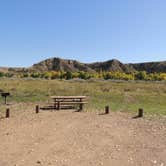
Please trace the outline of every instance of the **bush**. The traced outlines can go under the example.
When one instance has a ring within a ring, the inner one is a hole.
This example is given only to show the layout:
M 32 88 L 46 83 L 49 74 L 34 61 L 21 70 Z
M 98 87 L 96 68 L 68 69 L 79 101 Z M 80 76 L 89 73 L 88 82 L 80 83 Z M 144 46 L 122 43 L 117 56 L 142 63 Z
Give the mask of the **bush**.
M 0 72 L 0 77 L 4 77 L 6 75 L 2 72 Z

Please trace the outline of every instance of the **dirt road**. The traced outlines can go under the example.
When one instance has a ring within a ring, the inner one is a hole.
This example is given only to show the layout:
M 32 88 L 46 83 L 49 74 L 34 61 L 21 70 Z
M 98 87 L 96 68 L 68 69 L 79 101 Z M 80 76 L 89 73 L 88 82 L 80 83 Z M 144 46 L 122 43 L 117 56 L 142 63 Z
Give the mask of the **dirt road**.
M 96 113 L 79 113 L 71 111 L 43 111 L 37 114 L 31 111 L 25 111 L 18 116 L 14 116 L 9 119 L 0 119 L 0 166 L 77 166 L 131 166 L 129 165 L 138 166 L 166 166 L 166 123 L 157 120 L 137 119 L 132 119 L 130 114 L 124 113 L 112 113 L 108 115 L 99 115 Z

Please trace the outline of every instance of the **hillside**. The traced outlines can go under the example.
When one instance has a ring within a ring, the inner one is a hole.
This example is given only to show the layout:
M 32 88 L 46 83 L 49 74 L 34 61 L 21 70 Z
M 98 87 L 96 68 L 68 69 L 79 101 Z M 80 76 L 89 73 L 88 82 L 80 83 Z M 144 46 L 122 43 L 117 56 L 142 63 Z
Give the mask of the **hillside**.
M 8 68 L 6 67 L 0 67 L 0 72 L 6 73 L 7 71 L 8 73 Z
M 111 60 L 103 62 L 98 62 L 90 64 L 89 63 L 89 68 L 90 66 L 93 70 L 98 71 L 102 71 L 100 70 L 105 71 L 111 71 L 116 72 L 114 71 L 124 72 L 126 73 L 135 71 L 132 66 L 127 65 L 122 63 L 119 61 L 115 59 Z
M 16 72 L 35 71 L 41 72 L 50 71 L 65 71 L 74 72 L 83 71 L 92 73 L 102 71 L 113 71 L 113 72 L 117 71 L 127 73 L 131 73 L 135 71 L 145 71 L 148 73 L 157 73 L 161 72 L 166 73 L 166 61 L 160 62 L 154 62 L 138 63 L 134 64 L 134 63 L 125 64 L 115 59 L 109 60 L 104 62 L 86 63 L 82 63 L 78 61 L 74 60 L 57 58 L 56 57 L 54 58 L 47 59 L 35 64 L 28 68 L 12 68 L 0 67 L 0 72 Z
M 121 61 L 115 60 L 115 59 L 103 62 L 89 63 L 91 64 L 86 63 L 82 63 L 74 60 L 69 60 L 57 58 L 52 58 L 40 62 L 40 63 L 35 64 L 29 69 L 40 71 L 49 71 L 53 70 L 58 71 L 68 71 L 72 72 L 79 71 L 91 72 L 106 71 L 114 71 L 127 72 L 131 72 L 135 71 L 131 65 L 127 65 L 120 62 Z
M 53 70 L 58 71 L 71 71 L 69 72 L 81 71 L 94 72 L 94 70 L 90 68 L 87 64 L 81 63 L 75 60 L 69 60 L 57 58 L 53 58 L 45 60 L 33 65 L 30 69 L 36 70 L 39 71 L 49 71 Z
M 158 72 L 156 73 L 162 72 L 166 72 L 166 61 L 162 61 L 164 62 L 151 62 L 145 63 L 131 64 L 128 66 L 132 66 L 135 70 L 140 71 L 148 71 L 146 72 L 151 73 Z
M 72 72 L 79 71 L 93 72 L 100 71 L 118 71 L 127 73 L 137 71 L 147 71 L 148 73 L 161 72 L 166 72 L 166 61 L 160 62 L 155 62 L 141 63 L 135 64 L 129 63 L 131 64 L 125 64 L 115 59 L 103 62 L 98 62 L 87 64 L 89 63 L 82 63 L 75 60 L 64 59 L 56 58 L 53 58 L 45 60 L 33 65 L 30 69 L 32 70 L 41 71 L 49 71 L 53 70 L 58 71 L 68 71 Z

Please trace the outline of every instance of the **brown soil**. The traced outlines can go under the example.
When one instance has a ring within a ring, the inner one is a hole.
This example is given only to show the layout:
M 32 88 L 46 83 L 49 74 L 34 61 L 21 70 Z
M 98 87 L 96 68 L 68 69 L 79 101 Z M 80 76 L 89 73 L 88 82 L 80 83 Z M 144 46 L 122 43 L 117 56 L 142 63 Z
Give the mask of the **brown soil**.
M 38 114 L 31 111 L 17 112 L 17 114 L 13 111 L 10 119 L 0 119 L 0 166 L 58 166 L 131 166 L 129 165 L 138 166 L 166 166 L 166 123 L 158 119 L 132 119 L 130 114 L 124 113 L 112 113 L 108 115 L 99 115 L 96 113 L 91 113 L 81 112 L 81 113 L 65 110 L 67 111 L 43 111 Z

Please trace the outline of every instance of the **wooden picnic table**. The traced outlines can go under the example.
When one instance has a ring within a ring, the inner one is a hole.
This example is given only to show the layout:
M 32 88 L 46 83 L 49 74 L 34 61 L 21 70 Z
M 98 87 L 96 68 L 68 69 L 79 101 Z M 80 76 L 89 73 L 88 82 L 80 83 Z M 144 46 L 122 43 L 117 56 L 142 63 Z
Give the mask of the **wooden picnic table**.
M 79 107 L 79 111 L 83 110 L 83 105 L 87 103 L 86 101 L 87 97 L 88 96 L 51 96 L 52 101 L 53 99 L 54 108 L 58 110 L 65 108 L 72 108 L 78 105 Z

